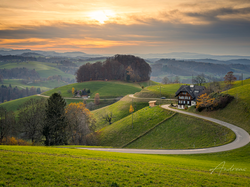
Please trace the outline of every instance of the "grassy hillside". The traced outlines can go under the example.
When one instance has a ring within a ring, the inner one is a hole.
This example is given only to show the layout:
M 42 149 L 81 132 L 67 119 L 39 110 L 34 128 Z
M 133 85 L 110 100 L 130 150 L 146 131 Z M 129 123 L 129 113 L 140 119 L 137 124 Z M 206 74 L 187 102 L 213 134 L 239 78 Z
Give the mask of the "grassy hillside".
M 250 170 L 249 156 L 247 157 L 240 153 L 228 156 L 224 153 L 215 154 L 187 155 L 183 156 L 171 155 L 154 155 L 132 154 L 117 153 L 85 150 L 52 148 L 44 147 L 0 146 L 0 173 L 0 182 L 1 186 L 228 186 L 226 187 L 235 186 L 249 186 Z M 243 170 L 216 170 L 211 174 L 212 170 L 222 162 L 225 162 L 224 169 L 235 168 L 239 168 Z
M 99 61 L 102 62 L 106 60 L 106 58 L 100 58 L 102 59 L 97 59 L 99 60 L 95 59 L 84 61 L 78 61 L 73 63 L 77 64 L 77 66 L 81 66 L 87 63 L 91 63 L 91 64 Z
M 91 98 L 94 98 L 95 94 L 99 92 L 100 98 L 113 98 L 127 95 L 128 94 L 132 94 L 141 90 L 140 86 L 136 83 L 129 83 L 117 81 L 89 81 L 87 82 L 77 83 L 68 85 L 58 88 L 45 92 L 42 94 L 49 96 L 56 92 L 60 91 L 62 96 L 65 97 L 72 97 L 71 89 L 73 87 L 78 90 L 84 89 L 90 89 L 91 93 L 90 92 Z
M 112 124 L 113 123 L 129 115 L 130 115 L 129 110 L 130 106 L 132 103 L 132 99 L 130 99 L 127 95 L 126 97 L 119 101 L 111 105 L 98 109 L 93 111 L 94 116 L 96 120 L 96 124 L 97 128 L 96 129 L 98 130 L 104 127 L 109 125 L 109 123 L 103 119 L 103 116 L 105 116 L 105 114 L 109 114 L 112 113 L 114 117 L 112 120 Z M 148 102 L 143 102 L 135 101 L 137 102 L 133 102 L 133 106 L 137 106 L 136 107 L 135 111 L 137 111 L 147 106 L 148 106 Z
M 126 148 L 133 148 L 156 149 L 176 149 L 199 148 L 210 147 L 222 145 L 230 142 L 235 139 L 235 134 L 229 129 L 211 122 L 196 118 L 181 114 L 177 114 L 161 124 L 141 138 L 126 146 Z
M 13 111 L 16 112 L 19 106 L 26 102 L 27 101 L 32 98 L 35 99 L 39 99 L 42 97 L 36 96 L 28 96 L 30 97 L 26 97 L 10 101 L 8 101 L 4 103 L 0 104 L 0 106 L 5 108 L 9 111 Z
M 63 77 L 73 79 L 75 78 L 75 76 L 70 74 L 67 74 L 64 72 L 55 67 L 49 66 L 48 63 L 33 61 L 29 61 L 31 62 L 23 62 L 15 63 L 11 63 L 0 65 L 0 69 L 5 69 L 3 68 L 9 69 L 16 68 L 20 68 L 24 67 L 28 69 L 34 69 L 39 73 L 40 77 L 45 78 L 49 77 L 50 76 L 56 75 L 60 75 Z
M 163 109 L 158 106 L 152 108 L 146 107 L 138 111 L 133 114 L 133 126 L 132 123 L 132 115 L 128 115 L 128 116 L 104 128 L 97 132 L 99 141 L 98 144 L 107 146 L 105 145 L 116 147 L 120 147 L 132 140 L 154 126 L 158 123 L 165 119 L 173 114 L 173 112 L 169 111 Z
M 54 89 L 52 88 L 63 86 L 68 84 L 62 81 L 59 82 L 55 80 L 46 81 L 45 83 L 45 81 L 41 82 L 35 82 L 28 84 L 24 84 L 20 81 L 22 80 L 16 79 L 11 79 L 7 80 L 5 79 L 2 84 L 8 86 L 9 86 L 10 83 L 12 86 L 13 87 L 17 86 L 19 89 L 26 88 L 26 87 L 31 88 L 33 85 L 35 88 L 39 88 L 38 87 L 42 90 L 47 90 Z
M 157 84 L 159 85 L 149 86 L 145 88 L 139 92 L 135 94 L 136 97 L 140 97 L 157 98 L 161 97 L 172 98 L 175 96 L 175 93 L 179 88 L 182 84 Z

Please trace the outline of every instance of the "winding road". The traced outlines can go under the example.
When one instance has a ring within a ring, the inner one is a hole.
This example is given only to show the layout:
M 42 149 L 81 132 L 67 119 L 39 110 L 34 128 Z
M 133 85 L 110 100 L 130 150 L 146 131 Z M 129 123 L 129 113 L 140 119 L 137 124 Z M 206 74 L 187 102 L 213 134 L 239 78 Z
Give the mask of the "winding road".
M 235 133 L 236 137 L 236 139 L 232 142 L 228 144 L 216 147 L 197 149 L 188 149 L 176 150 L 148 149 L 136 149 L 116 148 L 78 148 L 81 149 L 85 149 L 99 151 L 118 152 L 123 153 L 127 153 L 148 154 L 194 154 L 209 153 L 213 153 L 227 151 L 235 149 L 242 147 L 246 145 L 250 142 L 250 137 L 248 133 L 243 129 L 234 125 L 227 123 L 223 121 L 208 117 L 203 116 L 196 114 L 183 111 L 175 109 L 169 107 L 169 105 L 162 105 L 161 107 L 165 109 L 180 113 L 187 115 L 193 116 L 199 118 L 213 122 L 226 127 L 230 129 Z

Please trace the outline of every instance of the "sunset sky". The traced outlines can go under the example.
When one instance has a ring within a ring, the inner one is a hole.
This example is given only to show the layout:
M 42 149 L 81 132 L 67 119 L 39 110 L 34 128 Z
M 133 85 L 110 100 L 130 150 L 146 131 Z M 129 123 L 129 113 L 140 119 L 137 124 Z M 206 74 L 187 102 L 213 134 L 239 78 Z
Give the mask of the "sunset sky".
M 67 51 L 80 51 L 91 54 L 142 53 L 195 52 L 199 53 L 245 55 L 250 55 L 250 0 L 244 0 L 174 0 L 70 0 L 0 0 L 0 48 L 26 49 L 64 52 Z

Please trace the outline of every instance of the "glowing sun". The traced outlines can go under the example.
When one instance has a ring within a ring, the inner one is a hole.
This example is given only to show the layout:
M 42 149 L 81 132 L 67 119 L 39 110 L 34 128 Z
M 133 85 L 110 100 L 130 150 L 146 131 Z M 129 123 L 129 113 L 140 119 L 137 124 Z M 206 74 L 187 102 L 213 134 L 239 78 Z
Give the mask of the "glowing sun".
M 103 11 L 99 11 L 91 12 L 89 15 L 90 18 L 98 21 L 99 23 L 104 24 L 105 22 L 106 21 L 110 19 L 110 18 L 115 16 L 115 13 L 113 11 L 109 10 L 105 10 Z

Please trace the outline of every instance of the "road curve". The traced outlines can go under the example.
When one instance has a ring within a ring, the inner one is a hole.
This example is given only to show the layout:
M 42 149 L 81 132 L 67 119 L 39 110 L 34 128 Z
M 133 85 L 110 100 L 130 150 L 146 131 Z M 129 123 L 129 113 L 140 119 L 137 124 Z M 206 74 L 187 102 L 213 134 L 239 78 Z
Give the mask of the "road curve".
M 176 150 L 148 149 L 136 149 L 116 148 L 78 148 L 80 149 L 84 149 L 100 151 L 116 152 L 125 153 L 147 154 L 194 154 L 209 153 L 213 153 L 227 151 L 235 149 L 242 147 L 246 145 L 250 142 L 250 137 L 248 133 L 244 130 L 243 129 L 231 124 L 227 123 L 223 121 L 208 117 L 203 116 L 196 114 L 183 111 L 170 108 L 169 105 L 161 105 L 162 108 L 170 110 L 187 115 L 193 116 L 195 117 L 204 119 L 218 124 L 226 127 L 232 130 L 236 135 L 236 139 L 232 142 L 228 144 L 216 147 L 197 149 L 188 149 Z

